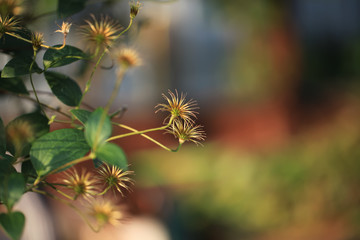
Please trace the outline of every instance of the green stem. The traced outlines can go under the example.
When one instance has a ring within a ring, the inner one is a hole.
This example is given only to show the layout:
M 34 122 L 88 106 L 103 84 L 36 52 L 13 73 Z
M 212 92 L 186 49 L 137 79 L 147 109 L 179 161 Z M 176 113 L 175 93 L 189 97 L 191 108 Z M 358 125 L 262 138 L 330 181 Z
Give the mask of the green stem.
M 38 176 L 34 183 L 27 189 L 30 189 L 38 184 L 42 181 L 49 175 L 53 174 L 63 169 L 72 165 L 86 161 L 92 159 L 93 157 L 92 153 L 89 154 L 89 155 L 76 159 L 65 164 L 51 171 L 47 174 L 44 176 Z
M 50 175 L 55 173 L 63 169 L 72 165 L 74 165 L 88 160 L 92 159 L 93 156 L 90 153 L 89 155 L 76 159 L 65 164 L 53 170 L 49 173 L 46 175 Z
M 130 20 L 128 25 L 126 29 L 125 29 L 120 33 L 116 36 L 115 35 L 115 39 L 119 38 L 119 37 L 129 30 L 132 25 L 133 21 L 133 19 L 134 18 L 130 17 Z
M 106 52 L 106 50 L 104 50 L 96 63 L 91 73 L 88 81 L 87 82 L 84 90 L 78 105 L 76 108 L 77 110 L 81 104 L 86 93 L 89 91 L 94 74 L 97 68 L 100 63 L 100 62 L 104 56 Z
M 17 96 L 18 96 L 37 103 L 44 107 L 45 107 L 53 111 L 58 112 L 58 113 L 63 115 L 70 119 L 71 119 L 71 116 L 61 111 L 46 104 L 40 102 L 40 103 L 36 100 L 26 95 L 22 94 L 17 94 Z M 35 94 L 35 91 L 34 92 Z
M 35 62 L 37 54 L 36 50 L 34 50 L 34 54 L 32 63 L 30 65 L 29 70 L 30 82 L 36 99 L 37 103 L 38 103 L 43 114 L 48 118 L 48 117 L 45 112 L 43 108 L 41 103 L 40 102 L 34 85 L 32 77 L 32 72 L 33 66 Z
M 140 131 L 136 131 L 136 130 L 130 133 L 123 134 L 111 137 L 107 139 L 107 141 L 111 141 L 117 139 L 134 135 L 140 135 L 144 133 L 156 131 L 163 130 L 171 126 L 171 124 L 173 120 L 173 118 L 171 118 L 168 124 L 164 126 L 155 128 L 148 129 Z
M 110 184 L 103 192 L 96 194 L 100 196 L 105 194 L 107 191 L 111 189 L 111 188 Z
M 34 43 L 31 40 L 24 38 L 16 34 L 8 32 L 5 33 L 20 40 L 27 42 L 31 44 Z M 65 38 L 64 38 L 62 46 L 58 47 L 53 47 L 43 44 L 39 45 L 44 48 L 49 49 L 59 50 L 65 47 L 66 42 Z
M 74 209 L 77 214 L 79 214 L 79 215 L 91 229 L 95 232 L 99 232 L 100 228 L 95 228 L 90 222 L 86 216 L 75 206 L 69 202 L 58 197 L 54 195 L 47 192 L 36 189 L 33 189 L 33 192 L 39 193 L 52 198 L 61 202 L 64 204 L 68 205 L 70 208 Z
M 104 56 L 106 52 L 111 46 L 110 44 L 109 46 L 105 48 L 99 58 L 94 67 L 89 79 L 86 84 L 84 91 L 78 106 L 75 108 L 78 109 L 83 99 L 84 95 L 88 92 L 91 85 L 92 80 L 95 72 L 100 62 Z M 114 40 L 115 40 L 129 30 L 132 25 L 133 21 L 133 17 L 132 19 L 131 17 L 128 25 L 126 29 L 125 29 L 120 33 L 116 36 L 115 36 Z M 97 46 L 94 56 L 94 57 L 97 56 L 98 52 L 99 52 L 100 48 L 101 47 Z
M 46 181 L 44 181 L 45 184 L 49 186 L 57 192 L 63 196 L 71 200 L 74 200 L 74 198 L 65 193 L 57 188 L 52 184 Z
M 116 80 L 114 88 L 110 97 L 107 103 L 107 104 L 104 109 L 104 112 L 107 114 L 113 102 L 118 94 L 122 81 L 127 70 L 127 67 L 123 65 L 120 69 L 117 74 L 117 80 Z
M 145 134 L 139 134 L 143 137 L 149 140 L 166 150 L 172 152 L 177 152 L 180 148 L 181 144 L 179 144 L 177 148 L 174 150 L 175 149 L 171 149 L 162 144 L 149 136 Z M 123 128 L 137 133 L 138 131 L 137 130 L 123 124 L 118 124 L 116 125 Z
M 122 66 L 124 67 L 120 69 L 117 75 L 117 79 L 113 90 L 111 95 L 103 111 L 96 131 L 95 138 L 97 140 L 100 134 L 107 115 L 109 111 L 111 105 L 115 99 L 119 91 L 121 83 L 126 72 L 127 68 L 128 67 Z M 95 144 L 93 147 L 94 152 L 95 151 L 97 147 Z

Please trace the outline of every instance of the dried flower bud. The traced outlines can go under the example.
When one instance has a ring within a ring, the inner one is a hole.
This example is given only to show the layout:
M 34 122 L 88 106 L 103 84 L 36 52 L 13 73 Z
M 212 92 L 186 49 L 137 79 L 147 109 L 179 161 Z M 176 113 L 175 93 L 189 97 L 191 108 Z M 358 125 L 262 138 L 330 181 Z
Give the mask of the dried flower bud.
M 59 26 L 60 29 L 59 29 L 54 32 L 59 32 L 63 34 L 64 36 L 65 37 L 66 37 L 70 30 L 70 28 L 72 24 L 73 23 L 63 22 L 61 27 Z
M 134 3 L 136 2 L 132 1 L 130 3 L 130 18 L 135 18 L 137 15 L 141 7 L 141 4 L 138 2 Z
M 97 194 L 98 191 L 95 185 L 96 181 L 95 179 L 91 178 L 91 175 L 88 171 L 87 173 L 83 170 L 80 175 L 75 169 L 73 172 L 69 173 L 65 173 L 66 177 L 63 181 L 66 187 L 72 190 L 75 194 L 75 200 L 78 196 L 82 196 L 87 198 L 93 195 Z
M 194 121 L 192 117 L 196 118 L 196 116 L 197 112 L 193 110 L 198 109 L 196 105 L 196 101 L 191 99 L 188 101 L 185 100 L 186 94 L 181 93 L 180 97 L 176 89 L 175 94 L 169 90 L 168 91 L 170 98 L 168 97 L 164 94 L 162 94 L 163 98 L 167 101 L 167 104 L 159 104 L 154 107 L 157 108 L 156 112 L 161 111 L 169 112 L 171 114 L 165 118 L 165 121 L 171 117 L 173 119 L 177 119 L 179 118 L 185 121 L 185 122 L 194 123 Z
M 7 17 L 9 16 L 4 17 L 0 16 L 0 37 L 1 37 L 6 33 L 11 33 L 20 30 L 21 28 L 19 25 L 19 20 L 14 17 Z
M 97 20 L 94 15 L 91 15 L 92 21 L 85 20 L 86 24 L 80 27 L 80 31 L 82 36 L 87 43 L 88 47 L 93 50 L 100 47 L 105 48 L 109 47 L 117 38 L 117 34 L 122 28 L 118 23 L 111 19 L 107 16 L 101 16 L 100 20 Z
M 123 214 L 116 205 L 112 202 L 108 200 L 101 199 L 97 199 L 91 203 L 90 211 L 90 215 L 94 217 L 100 227 L 104 226 L 104 225 L 109 223 L 110 224 L 116 226 L 123 217 Z
M 129 185 L 133 185 L 134 183 L 133 179 L 132 179 L 128 176 L 133 174 L 133 171 L 124 171 L 121 169 L 115 166 L 111 166 L 105 164 L 105 165 L 101 166 L 98 171 L 99 175 L 98 180 L 103 183 L 105 184 L 106 189 L 110 189 L 117 190 L 123 197 L 123 193 L 122 189 L 124 189 L 130 191 L 130 189 Z
M 202 129 L 202 126 L 200 125 L 193 126 L 193 125 L 187 122 L 182 122 L 178 120 L 176 122 L 175 120 L 171 127 L 167 132 L 168 132 L 174 135 L 175 137 L 179 139 L 179 143 L 182 144 L 187 141 L 189 141 L 193 142 L 198 145 L 198 144 L 202 144 L 198 141 L 202 141 L 205 140 L 205 133 Z
M 44 43 L 45 42 L 43 37 L 43 33 L 35 32 L 33 34 L 32 32 L 31 38 L 32 44 L 35 51 L 39 50 Z
M 121 65 L 128 67 L 132 67 L 136 66 L 141 65 L 141 60 L 138 55 L 138 53 L 134 50 L 130 48 L 123 48 L 115 52 L 115 57 L 117 62 Z

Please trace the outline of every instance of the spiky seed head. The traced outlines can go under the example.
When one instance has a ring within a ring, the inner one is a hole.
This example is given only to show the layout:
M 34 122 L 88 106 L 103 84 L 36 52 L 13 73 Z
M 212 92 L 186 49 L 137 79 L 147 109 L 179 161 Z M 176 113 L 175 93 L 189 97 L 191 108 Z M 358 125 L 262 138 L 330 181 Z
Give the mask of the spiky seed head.
M 79 196 L 81 196 L 85 198 L 88 198 L 98 193 L 98 190 L 95 184 L 96 184 L 96 179 L 92 178 L 91 173 L 84 170 L 83 169 L 80 175 L 75 168 L 74 170 L 73 170 L 73 171 L 69 173 L 65 173 L 66 178 L 63 181 L 63 182 L 67 188 L 71 189 L 74 193 L 75 195 L 75 199 Z
M 110 188 L 117 191 L 123 196 L 124 196 L 123 191 L 123 189 L 129 191 L 131 190 L 130 185 L 134 185 L 134 181 L 132 178 L 128 177 L 134 173 L 133 171 L 124 171 L 121 169 L 115 166 L 110 166 L 106 164 L 105 164 L 100 167 L 98 171 L 99 175 L 98 177 L 98 181 L 104 183 L 106 188 Z
M 106 224 L 110 224 L 115 226 L 119 224 L 120 220 L 123 218 L 123 214 L 120 210 L 112 201 L 101 198 L 102 199 L 96 199 L 92 202 L 90 206 L 90 210 L 89 214 L 94 217 L 100 227 L 104 226 Z
M 172 134 L 177 138 L 179 139 L 179 143 L 182 144 L 187 141 L 189 141 L 193 142 L 198 145 L 198 144 L 203 145 L 198 141 L 204 141 L 206 136 L 202 126 L 200 125 L 193 126 L 190 122 L 175 120 L 170 128 L 171 129 L 167 129 L 167 132 Z
M 31 35 L 31 39 L 33 47 L 34 50 L 36 51 L 40 49 L 41 47 L 41 45 L 43 45 L 45 41 L 44 40 L 43 33 L 35 32 L 34 31 Z
M 123 28 L 119 24 L 114 21 L 107 16 L 101 16 L 100 20 L 96 19 L 92 13 L 91 16 L 92 20 L 85 20 L 86 24 L 80 27 L 80 31 L 82 36 L 87 42 L 90 49 L 93 50 L 99 48 L 106 48 L 110 46 L 117 37 L 117 33 Z
M 59 32 L 63 34 L 64 36 L 65 37 L 66 37 L 70 30 L 70 28 L 72 24 L 73 23 L 63 22 L 61 26 L 61 27 L 59 26 L 60 29 L 59 29 L 54 32 Z
M 134 49 L 128 48 L 121 48 L 115 52 L 115 58 L 119 65 L 122 65 L 128 67 L 133 67 L 141 65 L 141 60 L 138 55 L 138 54 Z
M 137 15 L 141 7 L 141 2 L 140 4 L 137 0 L 136 4 L 134 1 L 132 1 L 128 4 L 130 4 L 130 18 L 135 18 Z
M 5 16 L 5 17 L 0 16 L 0 37 L 1 37 L 6 33 L 11 33 L 15 32 L 19 30 L 21 30 L 21 26 L 19 25 L 19 21 L 16 17 L 12 16 L 14 17 Z
M 196 101 L 191 99 L 188 101 L 186 101 L 186 94 L 181 93 L 180 97 L 176 89 L 175 91 L 175 95 L 172 91 L 168 90 L 168 92 L 170 96 L 170 98 L 168 97 L 164 94 L 162 94 L 163 98 L 167 101 L 167 104 L 159 104 L 155 106 L 155 108 L 159 108 L 154 112 L 156 113 L 160 111 L 164 112 L 168 112 L 171 114 L 166 117 L 164 121 L 165 121 L 170 118 L 175 119 L 179 119 L 179 118 L 185 121 L 185 122 L 194 123 L 194 121 L 192 117 L 196 118 L 196 114 L 199 114 L 194 110 L 198 109 Z

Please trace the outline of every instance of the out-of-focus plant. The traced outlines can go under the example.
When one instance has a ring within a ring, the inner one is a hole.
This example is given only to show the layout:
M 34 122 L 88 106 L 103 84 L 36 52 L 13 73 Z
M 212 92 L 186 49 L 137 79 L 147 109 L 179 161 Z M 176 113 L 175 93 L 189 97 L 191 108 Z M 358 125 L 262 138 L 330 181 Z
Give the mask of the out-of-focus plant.
M 13 208 L 22 195 L 28 192 L 36 192 L 60 201 L 68 205 L 76 211 L 94 231 L 99 231 L 106 223 L 115 224 L 124 216 L 115 204 L 105 198 L 105 194 L 110 190 L 117 191 L 123 196 L 125 190 L 129 190 L 134 183 L 131 177 L 133 172 L 129 170 L 126 156 L 122 149 L 110 141 L 134 135 L 140 135 L 168 151 L 176 153 L 184 142 L 189 141 L 196 143 L 204 139 L 205 134 L 201 126 L 194 124 L 196 101 L 185 101 L 185 95 L 169 91 L 170 98 L 164 96 L 168 103 L 158 105 L 158 111 L 169 112 L 162 126 L 139 131 L 129 126 L 111 121 L 119 112 L 109 113 L 110 108 L 119 91 L 121 83 L 128 70 L 140 64 L 140 59 L 137 52 L 128 48 L 119 49 L 116 44 L 121 36 L 129 30 L 141 7 L 140 2 L 130 2 L 129 25 L 123 29 L 116 21 L 107 16 L 98 18 L 93 15 L 80 28 L 83 38 L 91 52 L 87 52 L 67 44 L 67 38 L 72 26 L 70 22 L 63 22 L 56 32 L 62 34 L 62 44 L 53 46 L 46 45 L 43 33 L 30 31 L 26 26 L 22 18 L 13 11 L 16 1 L 1 1 L 0 30 L 1 41 L 8 43 L 16 41 L 31 49 L 31 54 L 20 53 L 10 48 L 2 48 L 3 52 L 12 57 L 1 71 L 0 88 L 7 93 L 29 100 L 38 105 L 40 110 L 19 116 L 11 121 L 5 126 L 0 118 L 0 203 L 6 207 L 6 212 L 0 214 L 0 224 L 11 239 L 20 239 L 25 223 L 25 215 Z M 92 111 L 82 108 L 84 96 L 91 87 L 95 71 L 99 68 L 101 60 L 108 54 L 113 57 L 118 67 L 114 88 L 105 106 Z M 83 91 L 71 77 L 52 69 L 71 64 L 79 60 L 96 62 Z M 61 102 L 71 108 L 68 112 L 52 106 L 40 100 L 33 79 L 34 74 L 43 74 L 54 96 Z M 179 141 L 178 147 L 173 150 L 145 134 L 154 131 L 171 132 Z M 91 172 L 72 170 L 65 173 L 62 181 L 49 181 L 48 177 L 86 161 L 93 161 L 97 171 Z M 81 10 L 80 2 L 59 1 L 59 16 L 72 15 L 74 10 Z M 88 215 L 74 203 L 78 199 L 91 207 Z M 68 124 L 68 127 L 49 132 L 50 125 L 57 122 Z M 129 133 L 111 136 L 113 127 L 125 128 Z M 38 52 L 44 50 L 42 67 L 37 64 Z M 25 77 L 29 78 L 34 98 L 24 83 Z M 13 166 L 17 164 L 21 164 L 21 170 L 17 171 Z M 44 190 L 43 186 L 47 186 L 55 191 Z M 60 119 L 59 114 L 68 119 Z

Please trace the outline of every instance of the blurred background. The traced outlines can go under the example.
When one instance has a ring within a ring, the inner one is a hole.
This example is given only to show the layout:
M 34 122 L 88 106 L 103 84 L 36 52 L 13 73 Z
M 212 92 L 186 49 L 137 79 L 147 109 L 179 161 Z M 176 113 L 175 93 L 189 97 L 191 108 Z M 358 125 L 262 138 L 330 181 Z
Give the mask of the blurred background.
M 186 93 L 188 99 L 195 99 L 200 107 L 198 123 L 203 125 L 208 137 L 202 146 L 186 143 L 178 153 L 168 153 L 139 135 L 116 142 L 125 150 L 135 176 L 136 184 L 133 192 L 127 195 L 125 204 L 129 217 L 121 226 L 109 228 L 99 233 L 93 233 L 73 211 L 45 199 L 55 233 L 54 239 L 103 239 L 242 240 L 322 239 L 333 240 L 360 240 L 360 78 L 360 2 L 356 0 L 261 0 L 253 1 L 231 0 L 186 0 L 160 1 L 142 1 L 143 5 L 132 29 L 122 40 L 122 44 L 136 49 L 143 60 L 142 66 L 132 69 L 125 78 L 120 92 L 112 111 L 126 106 L 127 112 L 118 121 L 139 129 L 161 126 L 164 116 L 154 113 L 154 106 L 164 101 L 161 97 L 168 89 Z M 69 44 L 82 48 L 76 29 L 91 13 L 111 15 L 125 27 L 128 22 L 128 1 L 103 1 L 88 1 L 86 9 L 65 20 L 74 22 L 68 38 Z M 84 102 L 95 108 L 105 104 L 114 83 L 115 69 L 97 71 L 93 87 Z M 59 36 L 53 33 L 61 22 L 56 16 L 49 14 L 33 22 L 29 27 L 44 32 L 48 44 L 59 44 Z M 18 108 L 12 108 L 10 104 L 19 104 L 20 99 L 1 93 L 0 98 L 0 114 L 5 123 L 21 113 Z M 25 10 L 37 14 L 55 11 L 57 4 L 55 0 L 30 1 Z M 90 72 L 84 63 L 77 63 L 63 69 L 83 86 Z M 159 133 L 153 136 L 172 148 L 178 144 L 172 136 Z M 33 104 L 22 101 L 23 111 L 31 111 Z M 46 84 L 39 80 L 36 87 L 47 90 Z M 56 100 L 46 96 L 49 103 L 60 106 Z M 1 53 L 1 63 L 5 64 L 9 58 Z M 103 62 L 104 67 L 112 64 L 108 57 Z

